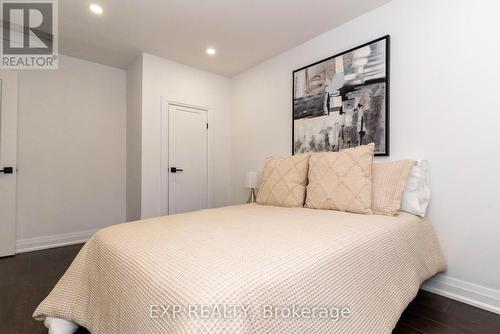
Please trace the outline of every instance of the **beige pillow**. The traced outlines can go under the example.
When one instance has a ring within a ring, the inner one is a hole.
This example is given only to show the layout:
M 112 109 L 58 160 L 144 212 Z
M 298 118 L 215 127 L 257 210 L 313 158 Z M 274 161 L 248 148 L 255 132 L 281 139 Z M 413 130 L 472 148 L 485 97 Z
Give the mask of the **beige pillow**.
M 407 180 L 412 169 L 416 162 L 413 160 L 400 160 L 397 161 L 374 163 L 373 174 L 373 188 L 372 209 L 375 214 L 396 215 L 401 207 L 401 202 Z
M 262 182 L 257 195 L 257 204 L 291 207 L 303 206 L 305 197 L 305 189 L 307 182 L 307 178 L 309 154 L 302 154 L 283 158 L 279 157 L 273 157 L 267 158 L 262 177 Z
M 374 143 L 362 146 L 343 150 L 338 152 L 318 153 L 312 153 L 309 162 L 309 170 L 308 174 L 309 184 L 307 187 L 306 207 L 318 209 L 328 209 L 358 213 L 372 214 L 372 172 Z

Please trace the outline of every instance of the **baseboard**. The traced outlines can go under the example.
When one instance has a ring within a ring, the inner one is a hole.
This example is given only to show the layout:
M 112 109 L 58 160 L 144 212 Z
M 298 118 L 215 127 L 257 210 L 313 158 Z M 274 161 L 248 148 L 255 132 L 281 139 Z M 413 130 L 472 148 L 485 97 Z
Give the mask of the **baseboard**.
M 68 233 L 53 235 L 29 238 L 24 239 L 20 239 L 16 241 L 16 253 L 21 253 L 40 250 L 64 246 L 82 243 L 88 240 L 91 236 L 97 232 L 97 229 L 91 230 L 78 232 Z
M 450 277 L 444 274 L 440 274 L 430 279 L 423 284 L 421 288 L 424 290 L 434 293 L 469 304 L 495 313 L 500 314 L 500 291 L 488 288 L 461 280 Z

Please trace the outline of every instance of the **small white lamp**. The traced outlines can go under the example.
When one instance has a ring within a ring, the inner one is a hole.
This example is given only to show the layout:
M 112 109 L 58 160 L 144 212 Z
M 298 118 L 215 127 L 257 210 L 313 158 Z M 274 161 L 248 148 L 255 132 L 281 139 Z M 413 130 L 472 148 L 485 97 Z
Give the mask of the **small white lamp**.
M 245 184 L 245 188 L 251 189 L 250 195 L 247 201 L 247 203 L 252 203 L 256 201 L 256 197 L 255 190 L 258 186 L 258 177 L 257 172 L 253 171 L 251 171 L 246 173 L 245 181 L 244 186 Z

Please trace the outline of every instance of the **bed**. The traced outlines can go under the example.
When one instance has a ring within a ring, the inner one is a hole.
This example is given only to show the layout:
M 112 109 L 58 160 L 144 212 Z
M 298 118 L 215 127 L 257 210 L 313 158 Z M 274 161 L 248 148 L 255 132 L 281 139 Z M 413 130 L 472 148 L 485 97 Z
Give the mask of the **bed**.
M 438 272 L 445 270 L 446 264 L 431 224 L 428 220 L 403 212 L 394 217 L 302 208 L 288 208 L 247 204 L 150 219 L 112 226 L 101 230 L 88 240 L 70 267 L 49 295 L 34 312 L 34 319 L 43 320 L 47 317 L 65 319 L 87 328 L 93 334 L 184 333 L 390 333 L 407 305 L 416 295 L 421 283 Z

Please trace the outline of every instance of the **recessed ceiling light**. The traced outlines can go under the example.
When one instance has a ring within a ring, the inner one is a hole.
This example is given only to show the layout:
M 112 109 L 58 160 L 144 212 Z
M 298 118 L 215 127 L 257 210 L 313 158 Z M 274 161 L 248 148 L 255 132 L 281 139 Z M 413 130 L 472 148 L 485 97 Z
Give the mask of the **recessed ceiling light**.
M 207 48 L 206 51 L 206 53 L 209 55 L 214 55 L 216 54 L 216 50 L 215 49 L 210 47 L 211 48 Z
M 89 7 L 92 12 L 96 14 L 103 14 L 103 8 L 99 5 L 95 4 L 91 4 Z

